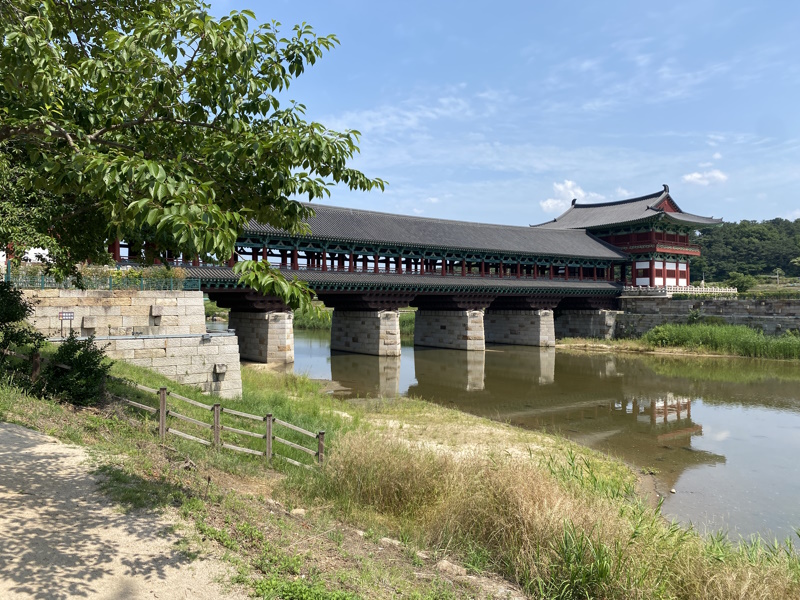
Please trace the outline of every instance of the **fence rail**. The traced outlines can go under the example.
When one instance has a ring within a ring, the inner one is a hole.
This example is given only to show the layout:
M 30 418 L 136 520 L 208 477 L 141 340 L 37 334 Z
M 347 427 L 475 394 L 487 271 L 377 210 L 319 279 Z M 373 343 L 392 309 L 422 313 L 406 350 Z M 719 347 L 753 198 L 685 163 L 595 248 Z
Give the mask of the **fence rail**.
M 139 384 L 133 384 L 138 390 L 158 396 L 159 407 L 155 408 L 123 397 L 113 396 L 117 399 L 133 407 L 158 416 L 160 441 L 164 442 L 168 434 L 206 445 L 264 457 L 269 461 L 273 458 L 279 458 L 291 464 L 307 468 L 311 466 L 274 452 L 275 442 L 316 457 L 318 465 L 322 465 L 324 460 L 324 430 L 315 433 L 274 417 L 271 413 L 260 416 L 222 407 L 219 403 L 210 405 L 170 392 L 164 387 L 157 389 Z M 167 397 L 210 411 L 213 415 L 211 424 L 179 413 L 167 407 Z M 259 451 L 228 443 L 222 442 L 222 433 L 227 432 L 265 440 L 265 451 Z M 275 424 L 317 440 L 317 449 L 311 449 L 274 435 L 273 430 Z M 265 430 L 263 434 L 222 424 L 222 414 L 227 414 L 265 423 Z M 212 441 L 206 440 L 166 425 L 168 416 L 212 432 Z M 3 349 L 0 354 L 31 361 L 33 365 L 32 379 L 38 378 L 42 360 L 38 351 L 30 356 Z M 71 370 L 69 365 L 55 364 L 59 368 Z M 117 381 L 128 383 L 123 380 L 115 377 L 109 377 Z
M 623 293 L 629 295 L 652 296 L 659 296 L 670 297 L 674 294 L 680 294 L 698 296 L 735 295 L 739 294 L 737 288 L 682 286 L 671 286 L 654 287 L 644 286 L 624 286 Z
M 83 281 L 86 289 L 93 290 L 183 291 L 195 291 L 200 290 L 200 279 L 193 278 L 187 279 L 152 279 L 144 278 L 131 280 L 112 276 L 106 277 L 85 277 Z M 6 273 L 3 279 L 19 289 L 75 289 L 75 284 L 71 280 L 58 281 L 54 278 L 43 275 L 30 275 L 10 274 Z
M 268 460 L 278 458 L 296 466 L 311 468 L 309 464 L 302 463 L 282 454 L 275 452 L 275 443 L 300 451 L 315 457 L 318 465 L 322 465 L 324 460 L 324 430 L 315 433 L 274 417 L 271 413 L 261 416 L 247 413 L 223 407 L 219 404 L 210 405 L 170 392 L 165 388 L 156 389 L 135 383 L 136 389 L 158 396 L 159 407 L 155 408 L 124 398 L 119 398 L 131 406 L 158 415 L 159 423 L 159 436 L 162 441 L 170 434 L 205 445 L 264 457 Z M 167 398 L 207 410 L 213 415 L 210 423 L 181 414 L 167 406 Z M 222 438 L 224 432 L 265 440 L 265 450 L 262 451 L 224 442 Z M 224 414 L 265 423 L 264 433 L 245 430 L 221 423 Z M 316 448 L 310 448 L 275 435 L 273 431 L 274 426 L 282 427 L 317 440 Z M 167 421 L 170 417 L 211 431 L 213 439 L 207 440 L 169 426 Z

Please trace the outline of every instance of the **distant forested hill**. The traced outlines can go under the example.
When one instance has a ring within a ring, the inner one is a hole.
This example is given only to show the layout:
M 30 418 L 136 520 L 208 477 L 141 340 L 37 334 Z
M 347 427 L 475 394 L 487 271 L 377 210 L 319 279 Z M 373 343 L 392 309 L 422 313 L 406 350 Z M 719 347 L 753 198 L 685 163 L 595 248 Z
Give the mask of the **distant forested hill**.
M 724 281 L 730 272 L 737 272 L 753 275 L 761 275 L 772 274 L 776 268 L 782 269 L 787 276 L 800 277 L 800 266 L 792 265 L 790 260 L 800 257 L 800 218 L 793 222 L 785 219 L 779 218 L 767 221 L 759 222 L 745 220 L 738 223 L 725 223 L 720 226 L 702 229 L 693 241 L 701 246 L 703 256 L 692 261 L 691 274 L 693 280 L 700 280 L 704 271 L 706 281 Z

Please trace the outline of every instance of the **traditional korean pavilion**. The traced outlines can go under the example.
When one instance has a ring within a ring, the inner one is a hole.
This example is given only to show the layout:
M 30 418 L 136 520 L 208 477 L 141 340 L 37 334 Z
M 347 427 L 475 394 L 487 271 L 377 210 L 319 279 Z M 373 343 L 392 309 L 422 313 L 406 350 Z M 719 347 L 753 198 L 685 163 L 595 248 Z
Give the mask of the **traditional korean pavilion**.
M 629 254 L 631 258 L 631 268 L 626 282 L 632 285 L 656 287 L 675 286 L 688 286 L 690 281 L 690 258 L 701 254 L 699 246 L 689 243 L 689 235 L 694 230 L 722 223 L 722 219 L 700 216 L 682 211 L 670 194 L 668 185 L 664 185 L 662 191 L 644 196 L 615 202 L 580 204 L 573 200 L 572 205 L 566 212 L 552 221 L 534 226 L 547 229 L 581 229 Z

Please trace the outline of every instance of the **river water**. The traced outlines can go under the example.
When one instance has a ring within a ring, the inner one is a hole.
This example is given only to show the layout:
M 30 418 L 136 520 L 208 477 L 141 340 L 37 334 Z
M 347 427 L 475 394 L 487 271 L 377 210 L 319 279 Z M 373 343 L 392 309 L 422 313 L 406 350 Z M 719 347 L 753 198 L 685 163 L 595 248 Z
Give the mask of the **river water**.
M 734 539 L 757 534 L 782 540 L 800 530 L 800 366 L 795 362 L 723 358 L 680 357 L 578 353 L 543 348 L 495 345 L 482 353 L 403 346 L 401 357 L 379 357 L 331 352 L 328 332 L 296 331 L 294 372 L 318 379 L 332 379 L 348 389 L 345 395 L 409 395 L 525 428 L 555 432 L 654 474 L 658 491 L 664 495 L 663 514 L 705 532 L 724 530 Z

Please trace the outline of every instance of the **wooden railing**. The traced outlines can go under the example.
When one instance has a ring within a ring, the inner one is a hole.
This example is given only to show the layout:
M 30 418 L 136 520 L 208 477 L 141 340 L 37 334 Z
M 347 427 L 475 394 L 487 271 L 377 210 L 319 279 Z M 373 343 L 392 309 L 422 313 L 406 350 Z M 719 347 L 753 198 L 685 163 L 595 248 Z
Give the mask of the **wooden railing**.
M 158 415 L 159 423 L 159 437 L 163 443 L 168 434 L 209 446 L 265 457 L 269 460 L 279 458 L 291 464 L 306 468 L 311 466 L 275 452 L 274 447 L 275 442 L 315 457 L 318 465 L 323 465 L 325 431 L 312 432 L 275 417 L 270 413 L 263 416 L 255 415 L 223 407 L 218 403 L 210 405 L 170 392 L 164 386 L 157 390 L 138 384 L 134 384 L 138 390 L 158 395 L 159 409 L 122 397 L 114 396 L 119 400 L 138 409 Z M 212 423 L 207 423 L 167 408 L 167 396 L 201 409 L 210 411 L 212 415 Z M 264 440 L 266 448 L 262 451 L 223 442 L 221 434 L 225 431 Z M 211 431 L 213 439 L 207 440 L 167 426 L 168 416 Z M 250 431 L 222 424 L 223 414 L 265 423 L 264 433 Z M 275 426 L 285 428 L 316 440 L 316 449 L 311 449 L 278 436 L 273 431 Z M 40 374 L 42 362 L 50 359 L 43 359 L 38 351 L 29 356 L 9 350 L 0 350 L 4 354 L 32 362 L 32 379 L 36 380 Z M 56 367 L 71 371 L 71 366 L 57 363 Z M 109 376 L 109 378 L 127 384 L 125 380 Z
M 729 287 L 728 288 L 714 287 L 678 286 L 669 285 L 669 286 L 652 287 L 646 286 L 626 286 L 622 289 L 624 294 L 629 294 L 645 296 L 665 296 L 670 297 L 674 294 L 681 294 L 701 296 L 711 296 L 720 295 L 729 296 L 738 294 L 737 288 Z
M 315 433 L 274 417 L 271 413 L 262 416 L 246 413 L 222 406 L 218 403 L 210 405 L 170 392 L 164 386 L 157 390 L 136 383 L 136 389 L 158 396 L 159 407 L 155 408 L 124 398 L 119 398 L 130 406 L 158 415 L 159 425 L 159 436 L 163 443 L 168 434 L 205 445 L 264 457 L 268 460 L 278 458 L 296 466 L 307 468 L 311 466 L 275 452 L 275 443 L 300 451 L 315 457 L 318 465 L 322 465 L 324 458 L 324 430 Z M 171 399 L 180 401 L 211 413 L 211 423 L 184 415 L 168 407 L 167 402 L 168 395 Z M 223 441 L 223 431 L 264 440 L 264 451 L 228 443 Z M 275 435 L 274 430 L 276 426 L 291 430 L 316 440 L 316 448 L 312 449 Z M 238 428 L 222 423 L 225 414 L 241 418 L 264 423 L 263 433 Z M 204 439 L 169 426 L 167 421 L 169 417 L 188 423 L 211 432 L 211 439 Z

